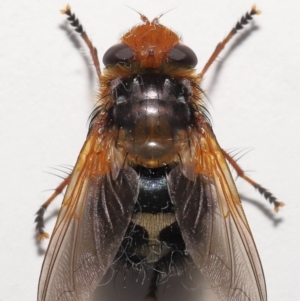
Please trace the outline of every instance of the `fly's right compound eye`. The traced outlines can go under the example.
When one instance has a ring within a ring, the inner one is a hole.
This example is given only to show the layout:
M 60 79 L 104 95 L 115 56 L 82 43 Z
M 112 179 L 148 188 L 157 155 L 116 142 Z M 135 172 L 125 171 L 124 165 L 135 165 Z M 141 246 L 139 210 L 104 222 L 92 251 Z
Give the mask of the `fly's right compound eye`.
M 197 57 L 193 50 L 187 46 L 183 44 L 176 44 L 168 54 L 168 60 L 172 62 L 177 63 L 181 65 L 185 65 L 190 67 L 194 67 L 196 66 L 198 61 L 197 58 Z
M 119 64 L 117 63 L 127 62 L 133 59 L 134 57 L 134 53 L 131 48 L 127 45 L 123 43 L 118 43 L 109 48 L 106 52 L 103 57 L 103 62 L 105 66 L 114 65 Z

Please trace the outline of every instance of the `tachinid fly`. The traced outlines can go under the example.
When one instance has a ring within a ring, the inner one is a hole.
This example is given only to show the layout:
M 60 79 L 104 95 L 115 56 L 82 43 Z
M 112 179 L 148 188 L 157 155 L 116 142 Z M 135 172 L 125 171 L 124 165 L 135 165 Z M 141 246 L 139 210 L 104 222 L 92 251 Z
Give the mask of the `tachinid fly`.
M 67 15 L 70 23 L 81 36 L 89 48 L 98 78 L 100 89 L 96 108 L 92 114 L 88 135 L 73 170 L 38 212 L 36 220 L 40 240 L 48 236 L 44 231 L 44 212 L 53 199 L 67 187 L 62 206 L 45 257 L 39 283 L 38 301 L 72 301 L 87 300 L 111 268 L 125 271 L 150 269 L 149 283 L 144 295 L 153 300 L 159 299 L 159 284 L 172 276 L 179 276 L 188 268 L 196 269 L 201 273 L 219 299 L 226 301 L 267 301 L 265 281 L 260 259 L 233 180 L 228 165 L 232 166 L 240 177 L 247 181 L 278 209 L 283 204 L 264 188 L 246 176 L 235 160 L 220 147 L 213 132 L 205 105 L 201 82 L 208 69 L 230 39 L 259 12 L 255 6 L 246 13 L 215 50 L 200 73 L 195 70 L 197 58 L 192 49 L 182 43 L 177 34 L 160 23 L 160 17 L 151 21 L 140 13 L 142 22 L 123 35 L 119 43 L 108 49 L 103 58 L 104 68 L 101 72 L 97 51 L 68 5 L 62 12 Z

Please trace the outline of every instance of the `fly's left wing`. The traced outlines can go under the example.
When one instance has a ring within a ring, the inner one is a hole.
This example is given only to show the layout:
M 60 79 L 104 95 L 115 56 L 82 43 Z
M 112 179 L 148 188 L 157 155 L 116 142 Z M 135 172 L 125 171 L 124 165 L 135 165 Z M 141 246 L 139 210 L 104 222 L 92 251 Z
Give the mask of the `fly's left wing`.
M 113 176 L 109 164 L 113 159 L 114 143 L 109 143 L 99 135 L 98 130 L 93 130 L 90 134 L 81 152 L 73 172 L 49 245 L 44 261 L 39 283 L 38 301 L 73 301 L 86 300 L 95 288 L 113 262 L 131 218 L 132 210 L 138 191 L 138 176 L 130 167 L 118 169 Z M 116 161 L 111 163 L 116 165 Z
M 264 277 L 260 259 L 233 180 L 222 152 L 209 125 L 204 125 L 200 135 L 191 138 L 190 149 L 190 159 L 183 159 L 182 165 L 174 168 L 168 176 L 168 182 L 171 199 L 174 204 L 175 215 L 186 245 L 186 249 L 199 269 L 222 301 L 267 301 L 267 296 Z M 194 172 L 185 172 L 190 168 Z

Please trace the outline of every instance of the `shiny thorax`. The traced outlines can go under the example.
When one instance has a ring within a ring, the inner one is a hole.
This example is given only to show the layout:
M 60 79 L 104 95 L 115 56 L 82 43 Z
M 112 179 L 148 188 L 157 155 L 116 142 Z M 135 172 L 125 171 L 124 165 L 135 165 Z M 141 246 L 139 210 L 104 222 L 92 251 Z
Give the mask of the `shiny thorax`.
M 193 123 L 191 109 L 188 103 L 191 93 L 188 80 L 179 81 L 166 75 L 150 74 L 132 76 L 128 78 L 120 80 L 113 91 L 113 96 L 116 104 L 113 109 L 113 125 L 118 131 L 116 140 L 117 148 L 122 149 L 126 154 L 128 160 L 140 165 L 151 168 L 163 166 L 178 160 L 178 155 L 180 151 L 188 142 L 189 133 Z

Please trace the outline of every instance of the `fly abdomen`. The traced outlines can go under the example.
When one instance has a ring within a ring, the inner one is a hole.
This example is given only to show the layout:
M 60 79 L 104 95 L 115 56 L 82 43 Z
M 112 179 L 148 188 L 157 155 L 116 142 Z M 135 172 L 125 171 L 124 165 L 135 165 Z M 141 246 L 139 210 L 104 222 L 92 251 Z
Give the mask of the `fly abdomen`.
M 163 277 L 168 277 L 180 274 L 181 265 L 189 259 L 185 252 L 185 245 L 177 222 L 175 218 L 173 205 L 170 198 L 167 185 L 167 174 L 170 170 L 169 166 L 158 168 L 150 169 L 136 165 L 135 169 L 139 175 L 139 191 L 138 198 L 135 204 L 132 219 L 123 240 L 117 256 L 119 265 L 123 266 L 127 269 L 132 269 L 143 270 L 145 266 L 153 268 L 152 276 L 150 280 L 149 295 L 155 295 L 158 284 Z

